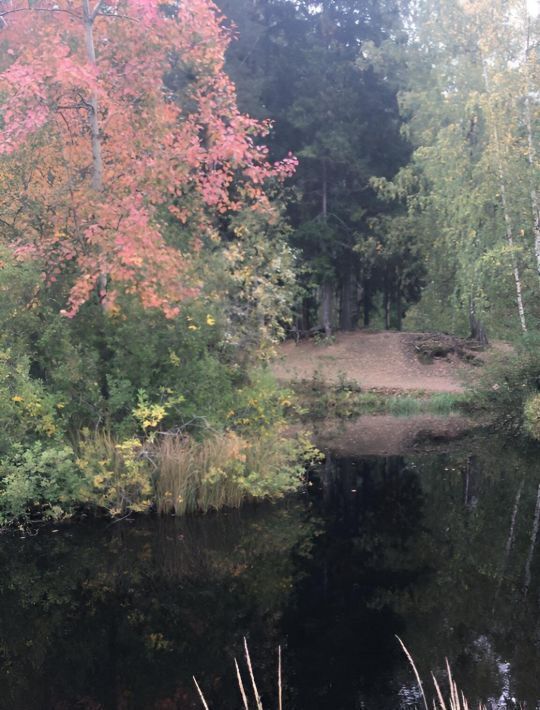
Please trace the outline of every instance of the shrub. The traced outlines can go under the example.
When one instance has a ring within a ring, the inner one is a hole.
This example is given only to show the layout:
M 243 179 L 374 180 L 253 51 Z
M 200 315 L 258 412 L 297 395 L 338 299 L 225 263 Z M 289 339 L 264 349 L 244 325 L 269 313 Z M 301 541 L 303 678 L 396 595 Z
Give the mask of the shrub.
M 152 506 L 153 490 L 150 462 L 146 459 L 142 442 L 134 437 L 117 442 L 109 432 L 99 432 L 92 435 L 87 434 L 80 442 L 80 456 L 77 463 L 85 476 L 89 492 L 87 500 L 98 507 L 106 510 L 112 515 L 120 515 L 129 511 L 138 512 L 146 511 Z
M 4 458 L 0 467 L 0 524 L 5 525 L 20 521 L 24 521 L 34 516 L 42 518 L 59 519 L 72 513 L 74 506 L 86 497 L 86 483 L 76 463 L 72 449 L 66 446 L 48 447 L 41 443 L 37 442 L 26 448 L 16 443 L 12 448 L 9 455 Z
M 533 438 L 540 441 L 540 394 L 535 394 L 530 396 L 525 402 L 524 409 L 524 423 L 525 431 Z
M 41 382 L 29 376 L 30 363 L 27 357 L 17 357 L 9 350 L 2 350 L 0 355 L 0 455 L 8 454 L 14 444 L 29 444 L 39 440 L 57 440 L 63 431 L 60 421 L 60 413 L 64 403 L 47 393 Z
M 540 342 L 538 337 L 530 336 L 518 343 L 514 352 L 499 357 L 486 367 L 481 381 L 474 394 L 474 402 L 489 413 L 493 426 L 514 435 L 531 433 L 527 421 L 528 416 L 533 416 L 534 397 L 540 393 Z
M 250 376 L 236 392 L 232 406 L 227 415 L 227 426 L 249 436 L 253 435 L 257 432 L 274 429 L 285 422 L 287 414 L 297 408 L 297 399 L 293 389 L 279 387 L 273 376 L 268 370 L 261 369 L 251 372 Z

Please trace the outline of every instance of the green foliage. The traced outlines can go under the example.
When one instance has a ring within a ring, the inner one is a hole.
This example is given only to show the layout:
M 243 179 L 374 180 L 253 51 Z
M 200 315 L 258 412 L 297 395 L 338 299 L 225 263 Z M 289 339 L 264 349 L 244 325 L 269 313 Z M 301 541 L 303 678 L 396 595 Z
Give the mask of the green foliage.
M 412 309 L 407 325 L 410 330 L 443 330 L 465 335 L 487 329 L 491 337 L 514 338 L 523 328 L 516 304 L 522 299 L 529 331 L 539 327 L 537 260 L 534 253 L 535 189 L 539 176 L 535 157 L 536 125 L 526 98 L 537 80 L 534 51 L 539 29 L 538 18 L 527 18 L 523 3 L 461 3 L 454 0 L 442 0 L 437 4 L 424 0 L 409 6 L 411 27 L 415 27 L 414 40 L 401 46 L 388 41 L 385 52 L 369 47 L 372 69 L 384 77 L 394 67 L 401 79 L 400 107 L 406 133 L 414 150 L 410 161 L 391 182 L 379 179 L 371 182 L 383 197 L 406 207 L 407 217 L 423 256 L 428 275 L 420 303 Z M 525 59 L 527 42 L 531 49 L 529 58 Z
M 524 424 L 526 432 L 533 438 L 540 441 L 540 394 L 533 394 L 525 401 L 524 410 Z
M 99 433 L 92 436 L 87 435 L 80 443 L 80 454 L 77 464 L 86 477 L 89 490 L 88 502 L 107 511 L 111 516 L 121 515 L 127 512 L 143 512 L 148 510 L 152 502 L 153 489 L 149 462 L 143 458 L 143 444 L 139 439 L 131 438 L 116 442 L 110 434 Z
M 72 321 L 58 315 L 55 307 L 63 287 L 61 281 L 44 291 L 36 268 L 8 261 L 0 272 L 0 453 L 2 460 L 0 496 L 1 522 L 67 514 L 76 502 L 102 509 L 113 515 L 147 510 L 155 500 L 155 470 L 148 457 L 155 456 L 156 437 L 167 431 L 180 431 L 201 441 L 211 433 L 234 429 L 253 441 L 260 435 L 268 442 L 293 404 L 290 392 L 280 390 L 267 372 L 256 372 L 251 379 L 247 373 L 251 361 L 267 351 L 277 332 L 265 314 L 279 301 L 278 314 L 286 321 L 291 252 L 287 252 L 280 262 L 278 236 L 257 262 L 256 240 L 263 234 L 251 223 L 241 235 L 243 248 L 227 247 L 234 256 L 224 277 L 224 255 L 209 260 L 214 278 L 205 293 L 184 308 L 176 319 L 167 319 L 158 311 L 144 310 L 127 296 L 119 299 L 117 311 L 107 313 L 96 303 L 88 303 Z M 234 484 L 242 499 L 276 494 L 292 487 L 291 470 L 285 460 L 290 453 L 292 469 L 296 466 L 297 452 L 281 441 L 275 440 L 277 466 L 269 468 L 275 481 L 255 469 L 242 472 L 242 482 Z M 234 476 L 234 464 L 223 465 L 227 476 Z M 58 456 L 58 475 L 52 474 L 54 458 Z M 234 229 L 243 231 L 239 217 Z M 272 276 L 258 279 L 263 270 Z M 241 324 L 241 316 L 254 318 Z M 279 293 L 276 278 L 284 288 Z
M 12 447 L 8 456 L 4 457 L 0 465 L 0 524 L 5 525 L 17 522 L 23 522 L 34 516 L 47 519 L 59 519 L 71 514 L 75 506 L 86 499 L 87 493 L 86 483 L 75 460 L 73 450 L 67 446 L 46 446 L 38 441 L 27 447 L 17 444 Z
M 6 455 L 16 444 L 28 444 L 41 440 L 56 440 L 60 432 L 60 413 L 64 405 L 58 398 L 47 392 L 40 381 L 31 378 L 29 373 L 30 365 L 28 357 L 17 357 L 9 350 L 2 350 L 0 356 L 0 455 Z
M 259 369 L 252 372 L 248 381 L 236 391 L 233 408 L 227 414 L 228 425 L 241 433 L 255 434 L 260 431 L 270 430 L 284 423 L 288 414 L 294 412 L 297 405 L 293 389 L 278 386 L 273 376 L 268 370 Z
M 474 394 L 474 401 L 477 406 L 486 410 L 494 426 L 514 435 L 531 435 L 536 437 L 537 397 L 540 392 L 540 344 L 538 336 L 529 336 L 518 342 L 514 350 L 498 357 L 485 367 L 480 383 Z

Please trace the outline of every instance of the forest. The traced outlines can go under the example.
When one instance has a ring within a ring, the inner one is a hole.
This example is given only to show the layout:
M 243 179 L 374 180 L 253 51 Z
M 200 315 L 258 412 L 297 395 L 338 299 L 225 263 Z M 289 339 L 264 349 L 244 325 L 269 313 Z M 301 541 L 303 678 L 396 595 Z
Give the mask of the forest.
M 81 603 L 80 589 L 87 589 L 92 610 L 101 620 L 101 599 L 122 610 L 130 559 L 161 581 L 155 611 L 131 609 L 126 625 L 145 634 L 139 654 L 176 657 L 186 678 L 162 687 L 163 667 L 136 699 L 109 678 L 109 698 L 93 696 L 89 677 L 51 687 L 46 702 L 30 695 L 14 677 L 24 677 L 28 653 L 0 632 L 0 660 L 15 670 L 11 680 L 0 669 L 0 686 L 12 709 L 87 707 L 207 707 L 202 687 L 195 696 L 190 677 L 198 672 L 183 657 L 172 578 L 202 584 L 196 559 L 204 559 L 204 588 L 226 620 L 218 643 L 231 646 L 243 633 L 273 653 L 282 637 L 270 622 L 299 609 L 316 625 L 333 619 L 325 604 L 310 618 L 324 560 L 325 590 L 358 627 L 398 633 L 407 584 L 422 577 L 420 560 L 441 564 L 418 521 L 425 514 L 442 539 L 436 514 L 422 512 L 421 498 L 444 510 L 444 496 L 457 496 L 455 479 L 435 487 L 436 472 L 460 471 L 465 491 L 446 529 L 465 560 L 467 524 L 480 549 L 489 533 L 489 516 L 478 518 L 478 499 L 498 510 L 487 470 L 527 471 L 519 481 L 493 473 L 512 513 L 503 564 L 495 557 L 477 589 L 496 589 L 515 604 L 509 550 L 522 544 L 526 594 L 534 583 L 534 553 L 540 521 L 534 462 L 540 437 L 540 88 L 539 65 L 540 12 L 531 0 L 214 0 L 0 0 L 0 531 L 13 547 L 38 536 L 36 558 L 61 559 L 75 582 L 55 591 L 62 615 Z M 369 673 L 331 696 L 338 678 L 326 667 L 319 693 L 308 643 L 291 620 L 286 627 L 297 675 L 286 693 L 289 708 L 391 708 L 388 687 L 369 687 Z M 33 552 L 3 559 L 14 584 L 0 587 L 0 599 L 17 614 L 49 614 L 44 598 L 34 596 Z M 115 523 L 134 525 L 130 533 L 106 533 L 106 559 L 129 547 L 110 590 L 92 546 Z M 211 700 L 229 697 L 217 650 L 215 673 L 197 655 Z M 469 639 L 466 653 L 493 660 L 497 643 L 488 630 Z M 365 574 L 377 588 L 361 616 L 340 584 L 363 589 Z M 231 583 L 257 631 L 219 606 L 236 602 Z M 530 500 L 533 527 L 518 540 L 519 507 Z M 464 438 L 462 450 L 440 450 L 440 458 L 407 459 L 426 447 L 425 455 Z M 261 672 L 265 708 L 276 692 L 266 665 Z M 55 627 L 35 641 L 52 660 Z M 249 548 L 260 533 L 279 563 Z M 340 563 L 350 538 L 355 557 L 349 579 Z M 469 684 L 481 697 L 501 680 Z M 243 538 L 235 541 L 229 518 L 235 508 Z M 444 573 L 454 584 L 461 567 L 444 564 Z M 413 634 L 425 663 L 430 662 L 425 640 Z M 354 646 L 341 616 L 342 648 Z M 444 611 L 466 625 L 464 607 Z M 193 588 L 188 613 L 202 613 Z M 487 448 L 509 442 L 490 463 Z M 397 581 L 384 588 L 377 565 Z M 540 697 L 523 681 L 520 698 Z M 203 643 L 190 626 L 185 645 Z M 186 542 L 189 560 L 170 541 Z M 395 551 L 415 539 L 414 553 Z M 89 582 L 77 559 L 88 558 Z M 70 535 L 82 535 L 72 557 Z M 460 646 L 446 626 L 448 647 Z M 393 552 L 381 562 L 378 545 Z M 299 682 L 300 669 L 316 684 Z M 216 588 L 234 578 L 220 597 Z M 133 576 L 130 590 L 145 586 Z
M 148 0 L 89 5 L 2 2 L 1 9 L 0 118 L 1 350 L 1 516 L 6 523 L 39 513 L 61 518 L 81 502 L 119 513 L 156 506 L 161 510 L 214 507 L 220 497 L 276 494 L 295 485 L 303 459 L 314 454 L 304 443 L 283 442 L 280 431 L 293 398 L 264 369 L 282 338 L 331 340 L 336 333 L 368 328 L 448 332 L 487 344 L 492 337 L 515 342 L 538 331 L 540 263 L 538 183 L 538 14 L 524 0 L 326 1 L 318 5 L 286 0 L 192 0 L 164 6 Z M 174 493 L 154 475 L 174 459 L 204 456 L 204 439 L 229 452 L 213 469 L 206 493 Z M 244 460 L 263 446 L 276 465 L 263 473 Z M 526 371 L 527 383 L 540 373 Z

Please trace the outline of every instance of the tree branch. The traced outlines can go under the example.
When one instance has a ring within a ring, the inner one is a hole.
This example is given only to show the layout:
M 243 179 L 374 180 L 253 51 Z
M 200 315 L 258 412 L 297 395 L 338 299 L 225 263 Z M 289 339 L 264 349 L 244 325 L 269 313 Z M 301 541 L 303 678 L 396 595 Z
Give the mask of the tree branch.
M 97 15 L 98 16 L 109 18 L 123 19 L 136 23 L 140 22 L 139 21 L 138 19 L 125 15 L 116 13 L 98 12 Z
M 82 17 L 76 13 L 66 9 L 56 8 L 38 8 L 26 7 L 24 8 L 19 8 L 5 11 L 0 13 L 0 18 L 2 19 L 6 16 L 14 13 L 23 12 L 48 12 L 65 13 L 77 18 L 81 21 Z
M 93 22 L 97 16 L 103 4 L 103 0 L 98 0 L 93 10 L 90 15 L 89 19 L 92 23 Z

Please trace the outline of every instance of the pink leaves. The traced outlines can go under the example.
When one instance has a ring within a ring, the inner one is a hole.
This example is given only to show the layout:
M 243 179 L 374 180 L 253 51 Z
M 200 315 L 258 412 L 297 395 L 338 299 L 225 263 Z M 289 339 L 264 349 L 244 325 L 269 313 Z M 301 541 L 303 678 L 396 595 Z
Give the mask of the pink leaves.
M 76 273 L 65 314 L 71 318 L 96 291 L 99 276 L 106 273 L 109 283 L 105 302 L 113 303 L 116 291 L 137 295 L 146 307 L 160 308 L 170 317 L 177 313 L 179 303 L 197 294 L 192 259 L 167 242 L 163 230 L 163 207 L 178 220 L 178 228 L 193 235 L 191 253 L 196 256 L 205 235 L 215 236 L 217 216 L 250 208 L 269 209 L 263 186 L 267 180 L 283 180 L 293 172 L 297 163 L 291 155 L 278 164 L 269 164 L 267 148 L 257 144 L 270 128 L 238 112 L 234 87 L 223 71 L 224 55 L 230 37 L 210 0 L 181 0 L 176 19 L 159 14 L 159 0 L 120 0 L 94 19 L 93 31 L 97 67 L 88 61 L 83 18 L 68 0 L 56 0 L 54 7 L 43 3 L 31 10 L 20 0 L 14 0 L 23 11 L 10 15 L 9 27 L 0 30 L 0 38 L 8 47 L 3 64 L 0 58 L 0 89 L 5 93 L 4 114 L 5 127 L 0 137 L 0 152 L 13 154 L 9 183 L 0 174 L 0 201 L 9 194 L 19 221 L 26 220 L 21 231 L 23 241 L 13 245 L 24 258 L 40 258 L 49 276 L 54 268 Z M 92 189 L 92 147 L 89 127 L 94 96 L 98 103 L 99 144 L 103 158 L 103 191 Z M 178 71 L 176 64 L 169 65 L 176 54 L 194 79 L 177 96 L 162 81 L 165 70 Z M 36 220 L 32 210 L 47 216 L 45 222 Z

